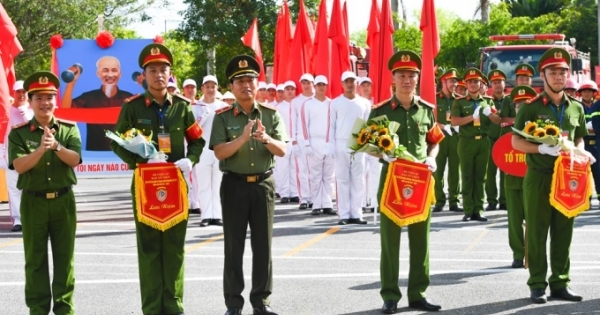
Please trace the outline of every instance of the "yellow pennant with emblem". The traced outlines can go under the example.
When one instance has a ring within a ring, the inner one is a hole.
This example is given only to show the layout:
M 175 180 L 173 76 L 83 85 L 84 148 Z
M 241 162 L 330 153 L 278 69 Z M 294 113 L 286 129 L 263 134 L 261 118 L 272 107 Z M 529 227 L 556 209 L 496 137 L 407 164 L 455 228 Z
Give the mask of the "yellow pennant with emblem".
M 569 154 L 563 153 L 556 159 L 551 185 L 550 199 L 549 201 L 551 205 L 568 218 L 574 217 L 590 208 L 590 201 L 589 199 L 592 194 L 593 181 L 589 162 L 587 158 L 575 157 L 571 157 Z M 572 158 L 578 160 L 572 162 Z

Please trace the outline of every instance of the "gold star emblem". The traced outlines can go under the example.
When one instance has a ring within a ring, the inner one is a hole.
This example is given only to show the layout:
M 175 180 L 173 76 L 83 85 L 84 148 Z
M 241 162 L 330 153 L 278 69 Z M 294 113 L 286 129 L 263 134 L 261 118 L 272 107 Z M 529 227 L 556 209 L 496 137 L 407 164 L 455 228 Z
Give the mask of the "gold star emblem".
M 456 76 L 456 72 L 455 71 L 451 71 L 451 73 L 449 73 L 453 76 Z
M 40 77 L 38 81 L 40 85 L 41 84 L 44 85 L 48 84 L 49 81 L 47 77 L 43 76 L 44 77 Z
M 521 69 L 524 71 L 528 71 L 528 67 L 527 66 L 523 66 Z
M 471 75 L 475 75 L 476 74 L 475 70 L 470 70 L 469 74 Z
M 240 60 L 238 64 L 239 68 L 247 68 L 248 66 L 248 62 L 245 60 Z
M 521 96 L 525 95 L 526 93 L 524 89 L 520 89 L 518 92 L 518 95 Z
M 497 72 L 498 71 L 494 72 L 494 76 L 498 76 L 500 74 Z
M 554 58 L 557 59 L 562 59 L 562 53 L 557 51 L 557 52 L 554 53 Z
M 153 55 L 159 55 L 160 53 L 160 49 L 157 47 L 153 47 L 150 52 L 152 56 Z
M 401 61 L 404 62 L 409 62 L 410 60 L 410 56 L 408 55 L 402 55 L 401 57 Z

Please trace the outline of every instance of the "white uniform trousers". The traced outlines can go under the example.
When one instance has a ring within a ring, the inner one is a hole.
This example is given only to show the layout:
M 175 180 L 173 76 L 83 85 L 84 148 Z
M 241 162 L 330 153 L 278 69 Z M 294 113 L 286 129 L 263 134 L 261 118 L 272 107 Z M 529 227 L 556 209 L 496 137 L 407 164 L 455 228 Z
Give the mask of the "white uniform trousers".
M 380 177 L 382 166 L 378 158 L 365 154 L 365 179 L 366 185 L 364 206 L 374 207 L 376 209 L 378 208 L 377 195 L 378 190 L 380 181 Z
M 200 206 L 198 198 L 199 193 L 198 188 L 198 181 L 196 175 L 196 170 L 198 166 L 199 165 L 194 165 L 193 169 L 192 170 L 186 177 L 185 173 L 184 175 L 188 184 L 188 195 L 189 209 L 200 209 Z
M 336 185 L 336 197 L 338 214 L 340 219 L 362 219 L 362 204 L 365 191 L 364 162 L 365 158 L 364 153 L 356 153 L 352 159 L 347 145 L 347 140 L 343 139 L 336 139 L 335 167 Z
M 277 174 L 279 178 L 275 178 L 279 190 L 278 192 L 281 198 L 285 198 L 298 197 L 298 179 L 297 175 L 298 171 L 297 157 L 294 156 L 290 149 L 288 149 L 283 157 L 277 158 L 276 163 Z
M 6 178 L 8 190 L 9 200 L 9 206 L 10 214 L 12 221 L 13 225 L 21 225 L 20 214 L 20 206 L 22 191 L 17 188 L 18 173 L 14 170 L 6 169 Z
M 329 208 L 333 209 L 332 198 L 332 187 L 334 180 L 334 173 L 335 161 L 333 157 L 327 155 L 327 147 L 325 142 L 315 144 L 313 140 L 313 154 L 308 156 L 307 157 L 308 164 L 310 175 L 311 200 L 313 204 L 313 209 L 322 209 Z
M 309 179 L 310 179 L 310 169 L 308 163 L 307 155 L 301 150 L 300 155 L 296 158 L 298 166 L 298 194 L 300 199 L 300 203 L 312 203 L 311 196 L 311 191 Z
M 222 212 L 220 196 L 220 188 L 223 174 L 219 169 L 219 161 L 215 158 L 213 164 L 197 164 L 195 168 L 199 195 L 198 196 L 199 203 L 202 210 L 201 217 L 202 220 L 207 219 L 222 219 Z M 202 152 L 205 154 L 209 152 Z

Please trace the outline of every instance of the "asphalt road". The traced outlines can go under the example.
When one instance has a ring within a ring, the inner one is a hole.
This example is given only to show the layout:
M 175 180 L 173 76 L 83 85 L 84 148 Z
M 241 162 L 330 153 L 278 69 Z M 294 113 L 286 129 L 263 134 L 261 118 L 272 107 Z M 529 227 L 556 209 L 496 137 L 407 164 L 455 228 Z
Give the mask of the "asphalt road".
M 510 269 L 512 258 L 507 239 L 506 211 L 488 212 L 489 222 L 460 222 L 462 215 L 448 212 L 435 213 L 431 223 L 430 246 L 431 284 L 427 291 L 428 298 L 444 307 L 441 314 L 519 314 L 528 315 L 551 314 L 600 314 L 600 214 L 596 200 L 593 209 L 578 216 L 571 251 L 571 288 L 584 296 L 584 301 L 577 303 L 550 301 L 543 306 L 530 303 L 526 269 Z M 380 238 L 378 225 L 373 224 L 373 214 L 364 215 L 371 223 L 365 226 L 336 226 L 336 216 L 312 216 L 295 205 L 277 204 L 273 245 L 274 267 L 274 287 L 271 306 L 280 314 L 313 315 L 354 314 L 358 315 L 379 314 L 382 301 L 379 295 L 379 252 Z M 75 261 L 76 280 L 75 297 L 76 314 L 86 315 L 127 314 L 141 314 L 135 236 L 129 190 L 130 178 L 81 179 L 75 191 L 78 204 L 78 224 Z M 222 229 L 214 226 L 199 228 L 199 215 L 191 215 L 187 235 L 185 289 L 185 313 L 190 315 L 225 313 L 222 291 L 223 257 Z M 1 204 L 0 212 L 0 313 L 12 315 L 29 313 L 24 301 L 24 258 L 21 233 L 11 233 L 7 205 Z M 406 295 L 408 261 L 407 234 L 402 233 L 400 287 Z M 247 278 L 244 296 L 248 298 L 250 284 L 251 249 L 248 241 L 244 263 Z M 422 314 L 407 308 L 408 301 L 404 298 L 398 303 L 402 314 Z M 248 302 L 243 314 L 252 314 Z

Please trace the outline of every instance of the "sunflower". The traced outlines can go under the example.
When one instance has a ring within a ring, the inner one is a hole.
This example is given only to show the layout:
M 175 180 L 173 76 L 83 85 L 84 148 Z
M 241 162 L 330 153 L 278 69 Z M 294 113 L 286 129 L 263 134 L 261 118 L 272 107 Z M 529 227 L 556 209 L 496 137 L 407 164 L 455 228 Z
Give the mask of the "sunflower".
M 536 128 L 533 133 L 533 136 L 536 137 L 541 138 L 545 136 L 546 136 L 546 132 L 544 128 Z
M 370 137 L 369 130 L 365 128 L 363 128 L 360 132 L 357 138 L 357 143 L 362 146 L 363 145 L 365 145 L 368 141 Z
M 392 138 L 388 135 L 384 135 L 379 137 L 378 146 L 384 150 L 384 151 L 388 151 L 392 149 L 394 144 Z
M 545 131 L 546 135 L 553 136 L 558 136 L 560 133 L 560 129 L 557 127 L 553 125 L 546 125 L 545 127 Z
M 377 132 L 379 136 L 381 136 L 388 135 L 389 133 L 389 132 L 388 128 L 383 127 L 379 129 L 378 128 Z
M 524 129 L 524 132 L 528 134 L 532 134 L 538 127 L 537 123 L 535 122 L 527 122 Z

